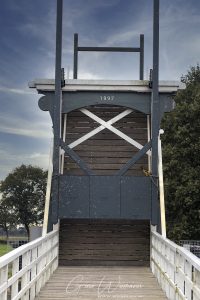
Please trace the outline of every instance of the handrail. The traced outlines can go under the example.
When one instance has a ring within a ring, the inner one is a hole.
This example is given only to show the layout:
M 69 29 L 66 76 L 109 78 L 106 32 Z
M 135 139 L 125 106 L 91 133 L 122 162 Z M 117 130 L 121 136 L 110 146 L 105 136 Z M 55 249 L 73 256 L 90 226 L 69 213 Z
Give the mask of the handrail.
M 21 296 L 31 300 L 34 299 L 39 292 L 41 288 L 46 282 L 58 266 L 58 231 L 54 230 L 46 235 L 45 237 L 41 237 L 18 248 L 8 253 L 0 258 L 0 299 L 6 300 L 9 295 L 9 299 L 14 300 L 21 299 Z
M 186 249 L 176 244 L 168 239 L 163 237 L 157 232 L 152 227 L 151 236 L 151 265 L 152 271 L 157 278 L 159 283 L 163 289 L 166 293 L 167 297 L 172 300 L 176 299 L 193 300 L 200 300 L 200 259 Z

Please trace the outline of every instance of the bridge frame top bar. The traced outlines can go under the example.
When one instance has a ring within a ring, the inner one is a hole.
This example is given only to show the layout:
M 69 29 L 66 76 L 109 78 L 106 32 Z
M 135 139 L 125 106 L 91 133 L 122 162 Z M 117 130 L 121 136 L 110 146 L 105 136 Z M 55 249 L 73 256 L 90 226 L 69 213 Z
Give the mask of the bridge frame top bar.
M 140 80 L 144 80 L 144 35 L 142 34 L 140 34 L 140 47 L 82 47 L 78 45 L 78 33 L 75 33 L 74 36 L 74 69 L 73 78 L 76 79 L 78 78 L 78 52 L 119 52 L 140 53 L 140 63 L 139 78 Z

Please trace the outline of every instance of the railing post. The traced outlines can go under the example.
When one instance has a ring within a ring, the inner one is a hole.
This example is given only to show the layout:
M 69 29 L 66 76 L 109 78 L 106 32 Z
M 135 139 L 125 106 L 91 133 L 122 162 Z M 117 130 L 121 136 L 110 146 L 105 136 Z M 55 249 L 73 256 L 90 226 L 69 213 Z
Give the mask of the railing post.
M 17 258 L 13 261 L 12 268 L 12 276 L 13 276 L 18 273 L 19 269 L 19 257 Z M 18 285 L 19 283 L 17 279 L 13 284 L 11 288 L 11 299 L 15 297 L 18 293 Z
M 161 225 L 161 233 L 164 238 L 166 238 L 166 225 L 165 212 L 165 208 L 164 191 L 164 187 L 163 172 L 162 155 L 162 149 L 160 135 L 164 133 L 165 132 L 161 129 L 159 132 L 158 143 L 158 167 L 159 183 L 159 187 L 160 203 L 160 207 Z
M 30 290 L 30 300 L 34 300 L 36 295 L 36 284 L 34 283 Z M 31 269 L 31 280 L 32 280 L 36 277 L 37 273 L 37 268 L 35 264 L 34 264 L 32 268 Z M 32 250 L 32 254 L 31 261 L 34 262 L 37 258 L 37 247 L 33 249 Z
M 1 285 L 7 282 L 8 278 L 8 265 L 4 266 L 0 271 L 0 285 Z M 7 290 L 6 290 L 0 295 L 1 297 L 0 299 L 3 300 L 7 300 Z
M 29 280 L 30 271 L 26 271 L 24 275 L 22 276 L 21 285 L 21 290 L 26 287 L 26 286 L 28 283 L 30 279 Z M 26 253 L 22 255 L 22 269 L 26 267 L 30 262 L 30 252 L 26 252 Z M 22 300 L 29 300 L 28 293 L 27 291 L 22 297 Z

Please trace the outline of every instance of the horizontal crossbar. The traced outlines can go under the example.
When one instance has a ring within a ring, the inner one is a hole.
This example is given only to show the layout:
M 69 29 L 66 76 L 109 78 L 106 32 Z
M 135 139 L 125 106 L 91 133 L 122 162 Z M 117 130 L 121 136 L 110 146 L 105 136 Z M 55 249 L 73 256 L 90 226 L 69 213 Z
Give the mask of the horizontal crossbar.
M 86 51 L 93 52 L 91 51 L 100 52 L 141 52 L 142 50 L 141 48 L 137 47 L 78 47 L 77 50 L 80 51 Z

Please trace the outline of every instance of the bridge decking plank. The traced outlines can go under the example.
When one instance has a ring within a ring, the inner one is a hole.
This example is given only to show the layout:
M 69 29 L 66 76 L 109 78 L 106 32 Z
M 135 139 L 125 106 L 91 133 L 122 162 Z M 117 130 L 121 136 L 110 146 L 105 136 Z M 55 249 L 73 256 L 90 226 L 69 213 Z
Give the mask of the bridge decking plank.
M 167 300 L 167 299 L 157 282 L 157 281 L 151 271 L 148 267 L 128 267 L 130 266 L 122 267 L 85 267 L 81 266 L 73 267 L 66 267 L 62 266 L 57 269 L 45 286 L 41 291 L 36 300 L 59 300 L 66 299 L 77 300 L 75 299 L 84 300 L 91 300 L 104 298 L 115 299 L 133 299 L 156 300 L 156 299 L 163 300 Z M 108 292 L 108 287 L 111 281 L 111 290 Z M 78 294 L 74 291 L 79 289 Z

